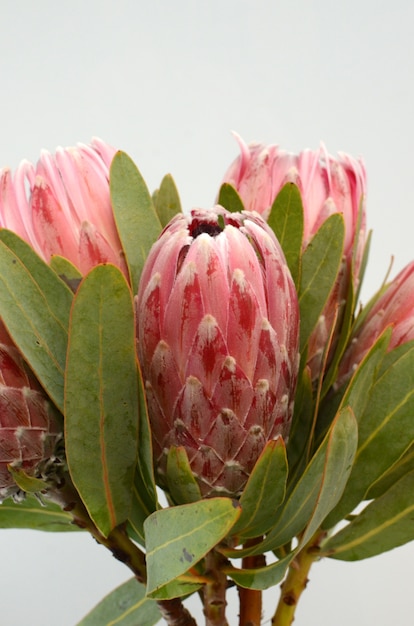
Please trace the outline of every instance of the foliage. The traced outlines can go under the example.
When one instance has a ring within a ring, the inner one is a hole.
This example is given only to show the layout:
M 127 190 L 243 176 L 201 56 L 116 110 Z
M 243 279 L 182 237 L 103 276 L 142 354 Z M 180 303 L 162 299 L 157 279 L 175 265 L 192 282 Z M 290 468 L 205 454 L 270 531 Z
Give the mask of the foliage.
M 303 209 L 299 189 L 289 182 L 275 199 L 268 222 L 279 239 L 298 290 L 301 319 L 301 365 L 290 441 L 279 438 L 266 443 L 238 502 L 227 497 L 202 499 L 184 448 L 172 448 L 168 454 L 166 487 L 170 505 L 162 509 L 158 502 L 152 463 L 151 440 L 143 382 L 136 355 L 133 299 L 148 251 L 163 227 L 181 208 L 174 181 L 168 174 L 151 198 L 141 175 L 127 154 L 117 153 L 111 167 L 111 192 L 114 214 L 129 268 L 129 283 L 113 265 L 98 265 L 82 278 L 66 259 L 55 257 L 49 265 L 11 231 L 0 231 L 0 316 L 12 338 L 49 397 L 65 417 L 65 480 L 74 485 L 70 496 L 73 507 L 59 507 L 66 496 L 58 484 L 34 483 L 14 469 L 18 485 L 30 493 L 21 504 L 7 498 L 0 507 L 0 526 L 54 531 L 87 530 L 129 565 L 136 577 L 111 593 L 80 622 L 79 626 L 110 624 L 155 624 L 160 618 L 164 602 L 189 595 L 211 584 L 208 556 L 213 552 L 222 572 L 242 589 L 262 590 L 282 582 L 291 563 L 318 541 L 319 556 L 353 561 L 376 555 L 414 539 L 413 513 L 414 507 L 414 342 L 388 352 L 389 330 L 380 335 L 346 384 L 339 389 L 334 385 L 338 362 L 355 324 L 355 297 L 351 290 L 334 356 L 315 384 L 306 365 L 307 346 L 339 274 L 344 244 L 344 220 L 338 213 L 325 220 L 303 252 Z M 224 184 L 218 201 L 231 211 L 243 210 L 242 201 L 233 186 Z M 138 542 L 146 551 L 145 563 Z M 346 519 L 340 530 L 335 527 Z

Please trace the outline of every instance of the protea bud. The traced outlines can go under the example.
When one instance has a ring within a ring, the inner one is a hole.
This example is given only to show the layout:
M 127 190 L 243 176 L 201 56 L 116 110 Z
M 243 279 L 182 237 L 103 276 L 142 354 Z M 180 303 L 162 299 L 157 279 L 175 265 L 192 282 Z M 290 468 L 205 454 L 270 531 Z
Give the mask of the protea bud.
M 391 338 L 388 348 L 390 350 L 414 339 L 414 262 L 411 262 L 390 282 L 368 306 L 368 310 L 361 313 L 361 321 L 357 323 L 347 349 L 340 363 L 336 386 L 338 387 L 347 382 L 360 362 L 373 345 L 383 331 L 388 327 L 392 328 Z
M 111 207 L 109 185 L 109 168 L 115 149 L 96 139 L 89 145 L 79 144 L 76 148 L 58 149 L 54 156 L 44 151 L 36 165 L 23 160 L 13 176 L 7 167 L 0 172 L 0 226 L 12 230 L 25 240 L 48 262 L 52 255 L 60 255 L 69 259 L 83 274 L 99 263 L 109 262 L 119 266 L 127 276 L 126 266 Z
M 137 301 L 137 329 L 140 360 L 145 381 L 152 432 L 155 463 L 161 484 L 165 484 L 166 454 L 171 446 L 184 446 L 193 472 L 204 496 L 221 493 L 237 496 L 241 491 L 265 443 L 279 435 L 287 438 L 291 421 L 298 362 L 298 302 L 293 282 L 280 247 L 273 233 L 259 215 L 251 213 L 229 213 L 220 206 L 208 211 L 193 210 L 189 216 L 179 214 L 167 226 L 151 250 L 142 275 Z
M 247 210 L 257 211 L 267 220 L 273 202 L 278 193 L 286 183 L 291 182 L 297 185 L 301 193 L 304 210 L 304 229 L 303 250 L 307 247 L 310 240 L 325 220 L 334 213 L 342 213 L 345 223 L 345 237 L 343 262 L 336 281 L 318 324 L 310 339 L 308 347 L 308 360 L 313 380 L 320 375 L 321 358 L 336 317 L 339 331 L 342 309 L 347 295 L 352 270 L 354 290 L 358 287 L 361 263 L 365 241 L 365 208 L 364 201 L 366 186 L 365 168 L 362 162 L 344 154 L 335 159 L 329 155 L 323 145 L 316 151 L 307 150 L 295 155 L 283 151 L 276 145 L 246 144 L 238 137 L 241 153 L 225 174 L 223 181 L 232 184 L 237 190 Z M 355 245 L 356 249 L 353 271 L 351 265 Z M 332 354 L 338 332 L 333 335 Z M 362 214 L 359 220 L 359 213 L 362 201 Z
M 58 420 L 56 411 L 25 364 L 15 347 L 9 341 L 2 325 L 0 324 L 0 483 L 0 500 L 17 493 L 19 490 L 7 466 L 17 469 L 22 469 L 28 475 L 32 477 L 43 477 L 42 472 L 48 460 L 53 456 L 56 444 L 61 437 L 62 427 Z

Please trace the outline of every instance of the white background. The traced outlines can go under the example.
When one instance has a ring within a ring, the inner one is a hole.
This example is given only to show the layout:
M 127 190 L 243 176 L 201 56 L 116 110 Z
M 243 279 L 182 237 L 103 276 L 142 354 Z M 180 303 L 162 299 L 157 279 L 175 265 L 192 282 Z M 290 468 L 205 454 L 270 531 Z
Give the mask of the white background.
M 409 0 L 350 0 L 338 3 L 332 0 L 208 0 L 95 1 L 0 0 L 0 166 L 16 166 L 22 158 L 37 159 L 41 148 L 52 150 L 97 136 L 132 155 L 152 190 L 167 171 L 174 175 L 185 209 L 212 204 L 225 169 L 239 151 L 229 131 L 236 130 L 246 139 L 278 144 L 291 151 L 317 147 L 322 139 L 331 153 L 343 151 L 364 157 L 368 173 L 368 221 L 375 234 L 363 297 L 365 301 L 381 283 L 392 255 L 396 255 L 393 274 L 413 258 L 414 76 L 414 4 Z M 86 535 L 40 534 L 32 531 L 0 531 L 0 626 L 72 626 L 111 588 L 129 577 L 128 571 Z M 375 559 L 353 564 L 325 560 L 312 568 L 310 584 L 300 603 L 295 624 L 306 626 L 390 625 L 409 626 L 413 623 L 414 545 L 409 545 Z M 268 591 L 264 623 L 269 621 L 277 590 Z M 238 624 L 233 610 L 231 625 Z

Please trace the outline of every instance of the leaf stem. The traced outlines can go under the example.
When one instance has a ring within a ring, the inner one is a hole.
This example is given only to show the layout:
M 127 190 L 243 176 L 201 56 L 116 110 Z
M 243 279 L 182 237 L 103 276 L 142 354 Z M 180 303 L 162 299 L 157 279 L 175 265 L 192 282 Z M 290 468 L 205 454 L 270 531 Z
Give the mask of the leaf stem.
M 294 620 L 296 608 L 300 598 L 308 583 L 308 575 L 313 562 L 318 559 L 320 551 L 320 543 L 327 534 L 319 529 L 311 539 L 298 554 L 289 567 L 288 574 L 281 586 L 281 594 L 276 611 L 271 622 L 272 626 L 290 626 Z

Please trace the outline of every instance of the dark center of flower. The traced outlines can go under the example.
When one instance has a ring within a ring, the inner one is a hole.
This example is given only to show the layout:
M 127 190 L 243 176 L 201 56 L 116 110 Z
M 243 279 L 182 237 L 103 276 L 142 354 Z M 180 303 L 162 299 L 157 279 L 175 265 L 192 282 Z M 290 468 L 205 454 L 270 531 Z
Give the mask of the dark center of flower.
M 214 224 L 210 222 L 202 222 L 196 219 L 194 219 L 191 223 L 189 227 L 189 231 L 191 236 L 195 238 L 204 233 L 208 234 L 209 236 L 214 237 L 218 235 L 222 232 L 223 228 L 218 224 Z

